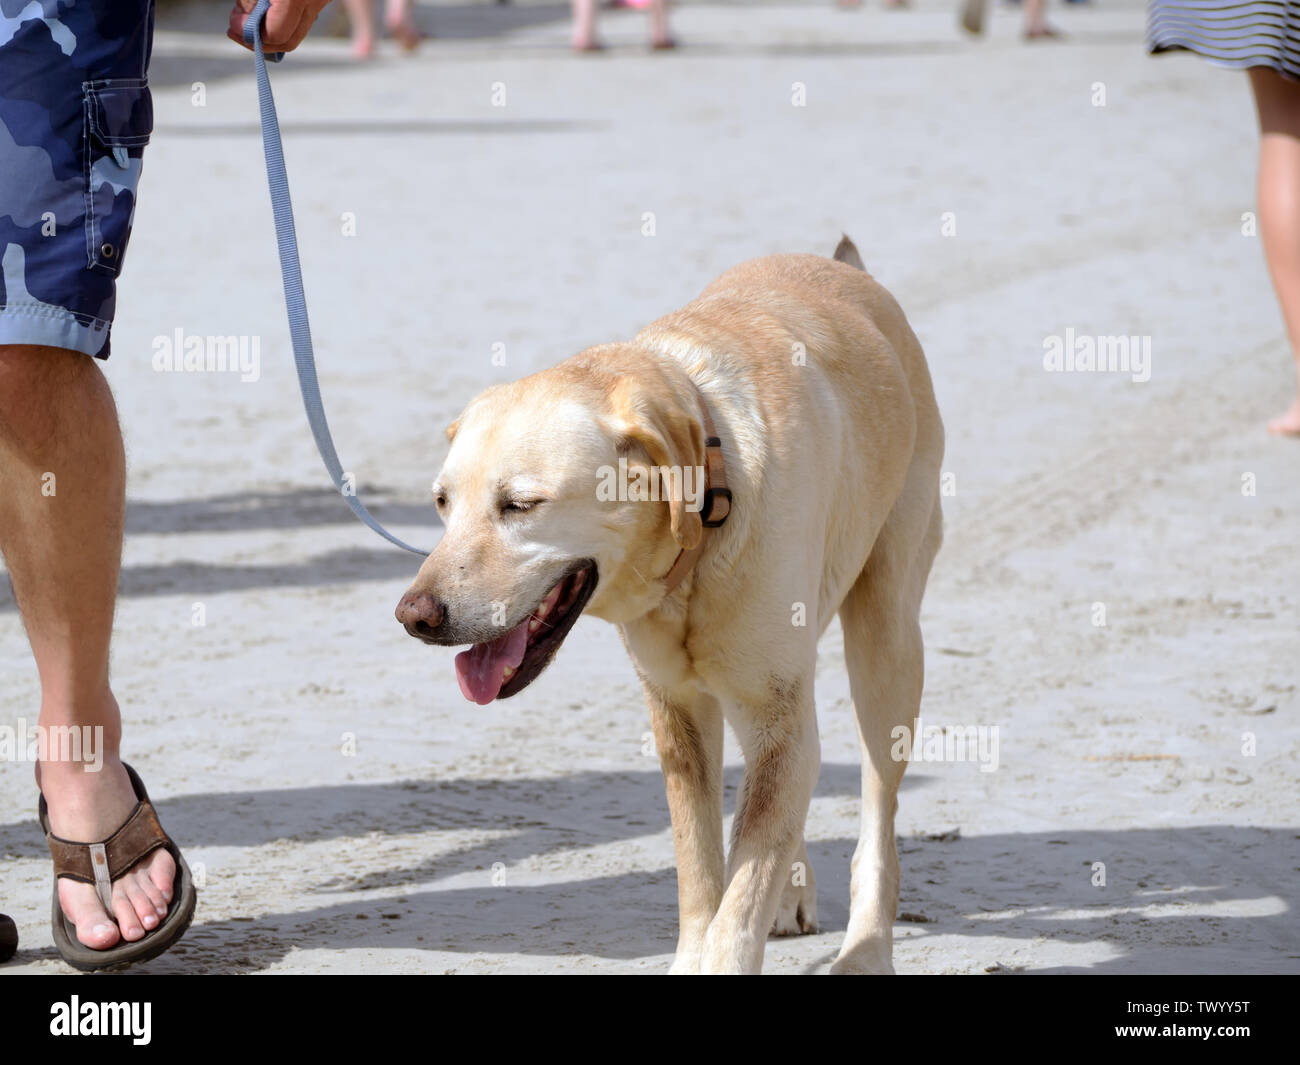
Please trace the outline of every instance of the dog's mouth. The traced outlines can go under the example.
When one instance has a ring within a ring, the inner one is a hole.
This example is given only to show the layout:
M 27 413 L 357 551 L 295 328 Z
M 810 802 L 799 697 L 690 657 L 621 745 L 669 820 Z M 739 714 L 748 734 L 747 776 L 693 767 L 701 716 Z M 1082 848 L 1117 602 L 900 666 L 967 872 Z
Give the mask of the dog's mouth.
M 498 698 L 507 698 L 526 688 L 547 666 L 594 592 L 597 581 L 597 569 L 594 560 L 584 560 L 571 568 L 524 620 L 496 639 L 476 644 L 456 656 L 455 665 L 459 687 L 466 698 L 482 706 Z

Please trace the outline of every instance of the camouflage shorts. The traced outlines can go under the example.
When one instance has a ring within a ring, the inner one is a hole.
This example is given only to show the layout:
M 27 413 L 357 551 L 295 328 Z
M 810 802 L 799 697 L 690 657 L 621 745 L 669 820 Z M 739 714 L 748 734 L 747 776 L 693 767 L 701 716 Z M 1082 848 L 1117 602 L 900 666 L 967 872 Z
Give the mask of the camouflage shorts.
M 0 344 L 50 345 L 106 358 L 115 306 L 115 289 L 130 234 L 143 151 L 152 130 L 152 102 L 146 78 L 153 36 L 153 0 L 0 0 L 0 265 Z

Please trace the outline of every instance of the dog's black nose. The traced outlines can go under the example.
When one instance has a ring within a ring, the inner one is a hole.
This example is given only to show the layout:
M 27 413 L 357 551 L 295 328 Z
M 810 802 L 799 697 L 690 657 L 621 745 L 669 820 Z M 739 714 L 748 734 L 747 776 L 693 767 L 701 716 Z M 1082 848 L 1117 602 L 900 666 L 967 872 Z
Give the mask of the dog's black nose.
M 443 622 L 446 614 L 444 604 L 427 594 L 413 594 L 408 592 L 400 601 L 395 611 L 396 620 L 402 624 L 408 633 L 414 636 L 434 637 Z

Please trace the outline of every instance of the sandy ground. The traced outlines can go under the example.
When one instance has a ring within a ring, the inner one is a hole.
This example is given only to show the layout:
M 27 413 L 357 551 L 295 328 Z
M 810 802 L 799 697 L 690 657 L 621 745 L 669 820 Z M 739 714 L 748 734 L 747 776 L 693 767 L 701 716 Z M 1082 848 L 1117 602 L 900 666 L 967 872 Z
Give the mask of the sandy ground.
M 679 54 L 647 54 L 643 15 L 606 15 L 607 55 L 572 57 L 564 7 L 420 9 L 422 23 L 445 36 L 407 59 L 388 49 L 367 68 L 348 63 L 344 41 L 314 41 L 275 72 L 325 396 L 345 463 L 381 516 L 426 546 L 438 536 L 426 489 L 445 449 L 442 428 L 477 390 L 638 329 L 741 259 L 781 250 L 829 252 L 844 229 L 905 308 L 928 353 L 948 431 L 948 534 L 926 600 L 927 724 L 999 728 L 999 769 L 928 761 L 909 768 L 898 810 L 903 890 L 895 958 L 899 972 L 1300 972 L 1297 878 L 1300 447 L 1262 432 L 1289 387 L 1286 345 L 1257 238 L 1241 232 L 1253 199 L 1254 118 L 1245 78 L 1185 57 L 1146 58 L 1134 0 L 1056 11 L 1068 42 L 1026 48 L 1014 10 L 997 8 L 988 40 L 959 39 L 949 3 L 921 0 L 912 10 L 689 6 L 675 15 Z M 330 492 L 302 417 L 287 346 L 249 60 L 193 20 L 159 32 L 153 76 L 157 114 L 108 368 L 129 438 L 131 504 L 115 657 L 116 689 L 128 716 L 127 751 L 204 881 L 197 920 L 183 943 L 146 972 L 661 972 L 676 936 L 675 881 L 667 808 L 635 677 L 611 626 L 581 620 L 551 670 L 522 697 L 480 709 L 459 696 L 450 658 L 404 637 L 391 612 L 419 562 L 371 537 Z M 838 627 L 825 634 L 817 681 L 824 765 L 807 824 L 824 931 L 768 944 L 767 972 L 824 972 L 844 932 L 857 819 L 858 755 Z M 27 764 L 0 771 L 0 899 L 22 928 L 23 950 L 6 972 L 63 972 L 48 933 L 49 873 Z M 176 331 L 260 337 L 260 379 L 152 371 L 153 339 Z M 1065 333 L 1151 337 L 1151 378 L 1044 371 L 1044 338 Z M 13 603 L 0 596 L 0 724 L 35 715 L 38 687 Z M 729 739 L 728 811 L 741 764 Z

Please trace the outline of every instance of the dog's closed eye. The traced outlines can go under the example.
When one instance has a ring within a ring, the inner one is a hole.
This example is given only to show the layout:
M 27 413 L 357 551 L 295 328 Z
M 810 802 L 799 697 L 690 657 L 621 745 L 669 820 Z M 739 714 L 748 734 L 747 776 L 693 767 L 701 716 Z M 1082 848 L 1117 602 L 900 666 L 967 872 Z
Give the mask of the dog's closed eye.
M 500 507 L 502 514 L 511 513 L 525 513 L 533 510 L 542 504 L 545 500 L 535 499 L 513 499 L 502 502 Z

